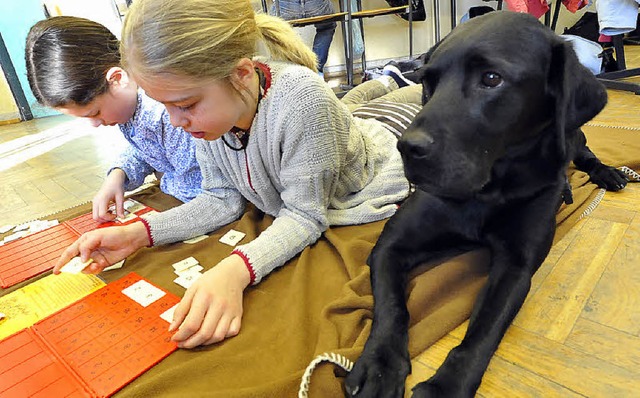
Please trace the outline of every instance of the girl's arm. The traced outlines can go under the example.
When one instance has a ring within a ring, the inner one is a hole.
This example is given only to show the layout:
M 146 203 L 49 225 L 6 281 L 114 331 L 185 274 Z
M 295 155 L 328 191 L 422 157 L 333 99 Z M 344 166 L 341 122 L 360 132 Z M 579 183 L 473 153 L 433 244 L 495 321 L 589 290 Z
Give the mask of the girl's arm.
M 237 219 L 245 209 L 246 201 L 233 185 L 225 178 L 216 164 L 212 153 L 206 142 L 199 140 L 196 144 L 196 154 L 202 173 L 203 180 L 201 193 L 189 202 L 164 212 L 141 216 L 147 221 L 149 228 L 149 235 L 152 245 L 157 245 L 184 240 L 210 232 Z
M 237 247 L 234 252 L 242 256 L 252 276 L 251 282 L 255 284 L 274 269 L 282 265 L 291 258 L 316 241 L 329 226 L 327 215 L 330 199 L 335 195 L 342 167 L 345 163 L 352 119 L 348 111 L 322 81 L 314 76 L 304 76 L 302 81 L 282 77 L 284 87 L 268 94 L 274 96 L 268 110 L 275 116 L 269 118 L 270 127 L 269 134 L 274 136 L 281 151 L 279 180 L 283 187 L 281 194 L 283 205 L 272 225 L 251 242 Z M 278 92 L 287 93 L 278 97 Z
M 272 148 L 281 148 L 282 152 L 279 161 L 281 173 L 276 177 L 283 186 L 281 194 L 283 205 L 274 222 L 253 241 L 239 247 L 228 257 L 206 272 L 187 291 L 183 299 L 175 311 L 170 330 L 176 332 L 171 339 L 180 347 L 187 348 L 218 342 L 239 332 L 242 319 L 242 291 L 251 283 L 256 283 L 273 269 L 281 265 L 318 239 L 328 225 L 327 210 L 345 153 L 336 148 L 346 148 L 348 139 L 349 119 L 340 111 L 340 107 L 327 99 L 335 96 L 331 93 L 323 93 L 320 85 L 297 93 L 290 104 L 275 104 L 276 109 L 282 105 L 280 115 L 285 116 L 282 121 L 275 121 L 268 134 L 275 134 Z M 311 107 L 299 113 L 287 111 L 297 100 Z
M 109 170 L 107 174 L 111 173 L 112 169 L 119 168 L 127 175 L 124 182 L 124 191 L 130 191 L 142 185 L 146 176 L 152 173 L 154 170 L 145 160 L 143 155 L 135 148 L 133 146 L 129 145 L 120 155 Z

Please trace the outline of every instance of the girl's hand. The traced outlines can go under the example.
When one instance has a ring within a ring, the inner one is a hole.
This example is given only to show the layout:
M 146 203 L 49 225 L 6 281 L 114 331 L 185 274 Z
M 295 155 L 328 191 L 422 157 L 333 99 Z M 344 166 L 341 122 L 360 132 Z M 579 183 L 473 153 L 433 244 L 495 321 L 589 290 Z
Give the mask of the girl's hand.
M 125 171 L 115 167 L 109 174 L 99 190 L 93 198 L 93 219 L 100 222 L 104 222 L 113 221 L 117 217 L 124 218 L 124 184 L 126 177 Z M 116 206 L 116 215 L 109 212 L 108 209 L 111 202 L 115 202 Z
M 242 258 L 234 254 L 224 259 L 213 268 L 202 275 L 186 292 L 174 313 L 173 320 L 169 328 L 170 332 L 177 330 L 172 339 L 181 348 L 191 348 L 201 345 L 206 345 L 222 341 L 223 339 L 237 335 L 240 331 L 243 308 L 243 291 L 250 282 L 250 276 Z
M 142 222 L 136 222 L 125 226 L 111 227 L 98 229 L 84 234 L 79 238 L 68 248 L 63 253 L 53 269 L 53 274 L 59 274 L 61 267 L 71 260 L 71 259 L 79 254 L 83 262 L 90 258 L 94 261 L 82 271 L 85 273 L 97 274 L 107 267 L 125 258 L 133 253 L 140 248 L 149 245 L 149 238 L 145 227 Z

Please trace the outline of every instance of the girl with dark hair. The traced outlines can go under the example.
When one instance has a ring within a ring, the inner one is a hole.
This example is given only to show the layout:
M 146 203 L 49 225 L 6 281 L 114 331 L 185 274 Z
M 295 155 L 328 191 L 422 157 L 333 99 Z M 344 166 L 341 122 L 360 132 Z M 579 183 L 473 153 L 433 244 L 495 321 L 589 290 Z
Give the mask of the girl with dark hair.
M 189 134 L 180 128 L 173 127 L 163 105 L 148 97 L 121 66 L 118 40 L 107 28 L 100 24 L 87 19 L 67 16 L 59 16 L 40 21 L 31 28 L 27 37 L 25 57 L 29 84 L 38 102 L 66 114 L 89 119 L 93 126 L 117 124 L 130 145 L 109 170 L 105 181 L 93 200 L 93 218 L 100 221 L 110 221 L 117 216 L 124 217 L 123 203 L 125 190 L 133 190 L 142 184 L 146 176 L 153 172 L 163 173 L 160 185 L 161 190 L 184 202 L 191 200 L 199 193 L 202 178 L 195 156 L 195 146 Z M 108 210 L 111 201 L 116 203 L 116 214 L 111 214 Z

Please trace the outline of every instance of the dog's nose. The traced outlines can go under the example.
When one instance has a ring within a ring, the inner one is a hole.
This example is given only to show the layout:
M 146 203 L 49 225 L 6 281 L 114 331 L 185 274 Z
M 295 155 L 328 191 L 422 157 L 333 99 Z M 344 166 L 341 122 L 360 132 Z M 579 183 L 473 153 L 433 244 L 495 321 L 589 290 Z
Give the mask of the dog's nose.
M 432 148 L 434 141 L 433 137 L 424 131 L 406 130 L 398 142 L 398 149 L 403 155 L 416 158 L 427 157 Z

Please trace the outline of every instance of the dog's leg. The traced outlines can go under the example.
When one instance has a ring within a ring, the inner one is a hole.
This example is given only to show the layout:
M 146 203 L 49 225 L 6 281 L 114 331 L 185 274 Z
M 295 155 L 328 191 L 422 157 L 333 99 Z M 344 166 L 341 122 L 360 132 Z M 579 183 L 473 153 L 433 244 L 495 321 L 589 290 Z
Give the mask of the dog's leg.
M 346 396 L 353 397 L 380 398 L 403 397 L 405 380 L 410 370 L 410 360 L 407 346 L 408 340 L 409 315 L 405 301 L 407 276 L 411 269 L 431 258 L 443 245 L 442 239 L 436 242 L 435 237 L 441 236 L 443 226 L 449 218 L 455 217 L 459 213 L 437 198 L 428 195 L 420 191 L 416 191 L 387 223 L 368 260 L 371 270 L 372 289 L 374 298 L 374 309 L 372 329 L 363 352 L 345 381 Z M 453 231 L 445 237 L 455 244 L 460 242 Z
M 487 284 L 476 301 L 466 334 L 460 345 L 452 350 L 434 376 L 413 388 L 413 397 L 473 397 L 492 356 L 507 329 L 524 302 L 530 288 L 532 276 L 544 260 L 551 246 L 555 228 L 555 212 L 557 207 L 550 203 L 558 203 L 561 189 L 557 188 L 552 191 L 539 196 L 533 201 L 498 215 L 492 220 L 485 233 L 492 253 L 491 267 Z
M 582 131 L 578 128 L 576 140 L 576 153 L 573 160 L 576 168 L 588 174 L 591 181 L 600 187 L 610 191 L 617 191 L 623 189 L 626 185 L 628 181 L 628 177 L 620 170 L 602 163 L 590 149 L 586 144 L 586 137 Z

